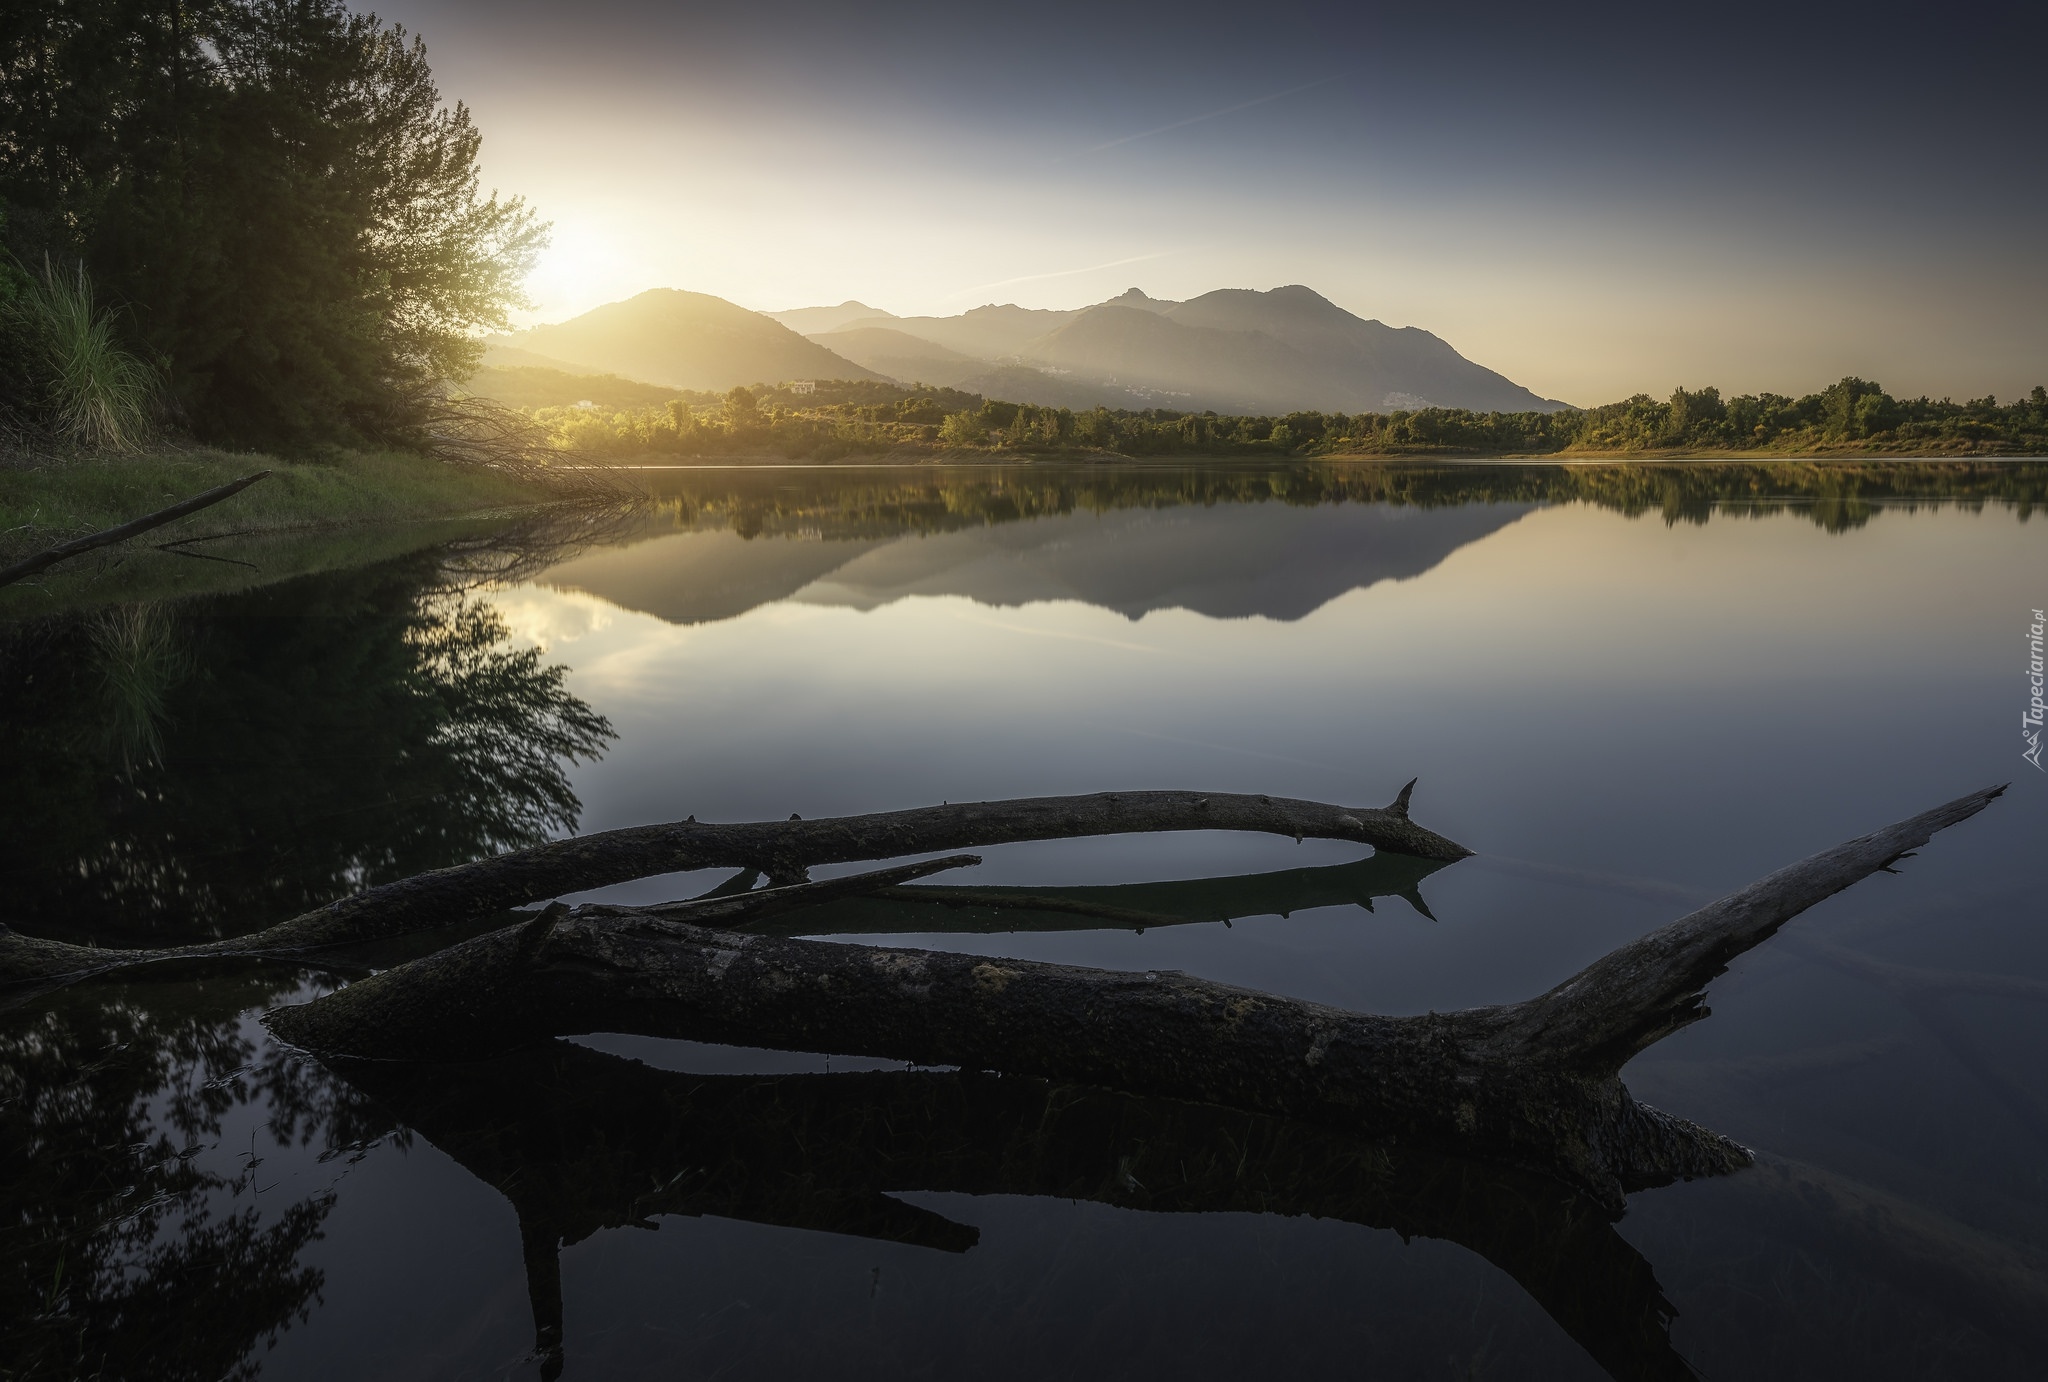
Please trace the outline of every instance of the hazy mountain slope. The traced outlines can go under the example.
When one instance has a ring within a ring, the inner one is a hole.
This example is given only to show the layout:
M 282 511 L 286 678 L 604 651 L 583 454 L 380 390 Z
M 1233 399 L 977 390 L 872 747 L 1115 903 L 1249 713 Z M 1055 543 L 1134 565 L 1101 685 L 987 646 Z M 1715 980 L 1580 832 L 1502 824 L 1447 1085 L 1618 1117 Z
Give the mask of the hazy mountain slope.
M 464 382 L 468 392 L 517 408 L 566 407 L 586 400 L 606 409 L 625 409 L 659 406 L 676 396 L 676 390 L 605 374 L 591 374 L 527 365 L 501 366 L 486 364 Z
M 1553 410 L 1564 405 L 1542 398 L 1501 375 L 1465 359 L 1439 337 L 1418 328 L 1391 328 L 1375 320 L 1361 319 L 1305 287 L 1293 285 L 1262 293 L 1251 290 L 1219 290 L 1167 308 L 1165 315 L 1173 322 L 1196 328 L 1260 333 L 1290 346 L 1315 365 L 1313 392 L 1327 400 L 1317 406 L 1355 411 L 1381 411 L 1422 399 L 1441 406 L 1500 411 Z
M 491 339 L 484 362 L 619 375 L 677 389 L 719 391 L 739 385 L 808 379 L 891 380 L 957 388 L 1015 402 L 1072 407 L 1170 408 L 1270 414 L 1301 410 L 1373 412 L 1432 405 L 1488 411 L 1552 410 L 1562 407 L 1465 358 L 1433 333 L 1359 318 L 1304 286 L 1268 290 L 1219 290 L 1181 303 L 1151 299 L 1135 288 L 1106 303 L 1067 312 L 989 305 L 952 317 L 892 317 L 855 301 L 772 314 L 753 313 L 716 297 L 673 290 L 651 291 L 560 324 Z M 777 318 L 814 328 L 804 336 Z
M 981 307 L 960 316 L 883 319 L 854 323 L 855 329 L 881 327 L 937 344 L 963 355 L 1057 371 L 1053 376 L 958 374 L 943 382 L 1019 402 L 1136 407 L 1158 406 L 1266 413 L 1306 410 L 1372 412 L 1430 404 L 1486 411 L 1552 410 L 1562 407 L 1463 357 L 1439 337 L 1418 328 L 1392 328 L 1347 312 L 1306 287 L 1290 286 L 1266 292 L 1222 289 L 1182 303 L 1151 299 L 1135 288 L 1105 303 L 1071 312 L 1036 311 L 1011 305 Z
M 990 369 L 988 362 L 896 329 L 876 326 L 863 326 L 811 334 L 810 340 L 871 371 L 907 384 L 915 382 L 944 386 L 958 386 L 960 381 Z
M 1151 406 L 1266 412 L 1314 408 L 1326 397 L 1318 362 L 1271 336 L 1257 332 L 1182 325 L 1158 311 L 1116 304 L 1092 307 L 1047 335 L 1026 344 L 1019 353 L 1026 361 L 1118 383 L 1157 395 Z
M 594 310 L 563 323 L 545 326 L 494 339 L 488 344 L 549 357 L 553 360 L 677 388 L 718 391 L 740 385 L 800 379 L 874 379 L 878 375 L 810 341 L 776 321 L 711 295 L 659 288 Z
M 1012 305 L 987 305 L 953 317 L 907 317 L 855 322 L 848 325 L 889 327 L 962 353 L 993 361 L 1016 354 L 1022 346 L 1080 315 L 1080 310 L 1066 311 L 1027 309 Z
M 588 366 L 550 357 L 509 344 L 510 337 L 499 336 L 487 338 L 481 364 L 485 367 L 544 369 L 567 375 L 598 375 L 606 372 Z
M 991 363 L 891 328 L 862 326 L 814 335 L 813 340 L 861 366 L 902 383 L 954 388 L 1010 402 L 1084 410 L 1099 406 L 1128 409 L 1158 406 L 1188 406 L 1188 398 L 1166 397 L 1157 390 L 1077 376 L 1071 372 L 1051 373 L 1024 363 Z
M 1053 374 L 1024 363 L 1008 363 L 985 366 L 983 372 L 966 377 L 953 387 L 1002 401 L 1084 411 L 1099 406 L 1115 409 L 1141 409 L 1153 407 L 1189 407 L 1188 399 L 1162 397 L 1157 391 L 1070 375 Z
M 836 306 L 820 306 L 761 313 L 808 337 L 841 330 L 855 322 L 894 319 L 894 315 L 882 309 L 873 308 L 854 300 L 849 300 Z

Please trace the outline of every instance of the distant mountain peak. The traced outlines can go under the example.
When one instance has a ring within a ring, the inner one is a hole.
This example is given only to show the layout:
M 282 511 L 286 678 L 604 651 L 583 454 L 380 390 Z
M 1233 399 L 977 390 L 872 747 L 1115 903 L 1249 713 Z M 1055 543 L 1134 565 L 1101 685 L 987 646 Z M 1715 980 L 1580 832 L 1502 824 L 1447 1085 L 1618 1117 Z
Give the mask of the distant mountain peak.
M 486 363 L 538 363 L 537 356 L 575 370 L 610 374 L 672 388 L 721 391 L 737 385 L 801 379 L 869 379 L 881 376 L 811 341 L 779 321 L 711 295 L 670 288 L 657 288 L 605 305 L 565 321 L 487 340 Z
M 894 314 L 851 298 L 835 306 L 802 307 L 759 314 L 778 322 L 801 335 L 810 336 L 844 329 L 856 322 L 872 322 L 897 319 Z

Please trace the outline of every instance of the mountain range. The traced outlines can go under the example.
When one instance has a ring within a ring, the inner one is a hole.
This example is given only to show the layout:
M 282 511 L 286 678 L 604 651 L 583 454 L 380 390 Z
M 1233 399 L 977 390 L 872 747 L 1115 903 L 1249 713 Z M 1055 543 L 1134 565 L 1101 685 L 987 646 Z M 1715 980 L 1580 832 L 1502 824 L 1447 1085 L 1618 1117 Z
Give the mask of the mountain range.
M 737 385 L 809 379 L 881 380 L 955 388 L 1013 402 L 1072 407 L 1166 408 L 1264 414 L 1304 411 L 1380 412 L 1434 406 L 1490 411 L 1550 411 L 1563 407 L 1464 357 L 1432 332 L 1360 318 L 1304 286 L 1266 291 L 1224 289 L 1181 302 L 1153 299 L 1135 288 L 1104 303 L 1065 311 L 990 304 L 952 317 L 899 317 L 856 301 L 770 313 L 753 312 L 709 295 L 659 288 L 566 321 L 488 340 L 487 365 L 548 367 L 580 374 L 612 374 L 676 389 L 721 391 Z

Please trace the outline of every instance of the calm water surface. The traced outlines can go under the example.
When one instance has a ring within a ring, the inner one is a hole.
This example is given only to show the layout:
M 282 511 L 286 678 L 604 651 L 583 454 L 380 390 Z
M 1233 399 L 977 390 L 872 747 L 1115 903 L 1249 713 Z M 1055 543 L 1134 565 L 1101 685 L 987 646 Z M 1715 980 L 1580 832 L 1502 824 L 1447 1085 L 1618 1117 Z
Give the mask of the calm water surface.
M 558 834 L 654 821 L 807 818 L 968 799 L 1176 786 L 1380 805 L 1416 777 L 1415 818 L 1479 852 L 1442 868 L 1327 843 L 1200 835 L 996 847 L 962 884 L 1068 887 L 1188 921 L 1135 932 L 1050 916 L 848 905 L 790 929 L 1118 968 L 1171 969 L 1355 1008 L 1402 1014 L 1527 998 L 1619 943 L 1802 855 L 1995 781 L 2015 790 L 1902 866 L 1816 908 L 1712 987 L 1713 1018 L 1653 1047 L 1624 1073 L 1636 1094 L 1759 1149 L 1755 1172 L 1638 1194 L 1614 1226 L 1539 1183 L 1281 1127 L 1249 1141 L 1230 1119 L 1155 1103 L 850 1060 L 598 1036 L 490 1068 L 333 1074 L 271 1046 L 254 1017 L 336 982 L 316 973 L 171 976 L 17 1001 L 0 1016 L 7 1376 L 365 1378 L 656 1377 L 1685 1377 L 2033 1378 L 2048 1357 L 2047 778 L 2021 759 L 2028 624 L 2048 599 L 2047 469 L 2019 465 L 1908 474 L 1897 467 L 1353 467 L 649 472 L 656 503 L 596 534 L 508 533 L 509 566 L 439 550 L 229 595 L 5 625 L 7 921 L 28 932 L 133 945 L 252 930 L 355 887 Z M 712 873 L 643 881 L 605 896 L 665 900 L 722 882 Z M 535 1353 L 536 1315 L 565 1338 L 558 1365 Z

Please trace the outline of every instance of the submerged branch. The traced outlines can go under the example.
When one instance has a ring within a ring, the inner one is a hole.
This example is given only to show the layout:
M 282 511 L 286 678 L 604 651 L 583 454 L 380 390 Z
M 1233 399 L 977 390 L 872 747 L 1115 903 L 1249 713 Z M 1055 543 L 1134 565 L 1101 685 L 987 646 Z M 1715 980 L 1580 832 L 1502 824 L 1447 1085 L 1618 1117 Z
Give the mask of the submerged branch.
M 1803 860 L 1606 955 L 1545 994 L 1518 1006 L 1504 1036 L 1512 1044 L 1540 1044 L 1595 1072 L 1617 1072 L 1632 1056 L 1664 1037 L 1708 1015 L 1703 990 L 1737 956 L 1768 939 L 1791 918 L 1875 872 L 1886 870 L 1945 828 L 1972 817 L 2005 791 L 2003 785 L 1971 794 Z

